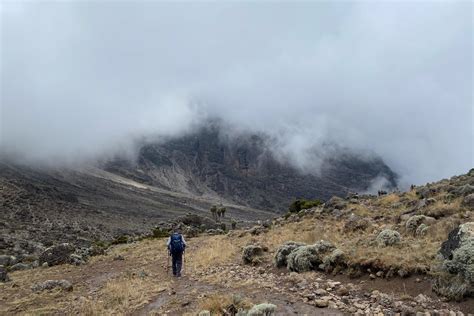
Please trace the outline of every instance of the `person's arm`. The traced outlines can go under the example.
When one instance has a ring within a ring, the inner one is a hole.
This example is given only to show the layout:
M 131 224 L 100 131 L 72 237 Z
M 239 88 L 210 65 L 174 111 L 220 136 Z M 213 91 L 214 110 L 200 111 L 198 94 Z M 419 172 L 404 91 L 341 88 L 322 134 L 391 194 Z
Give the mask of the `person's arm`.
M 166 243 L 168 249 L 168 251 L 170 247 L 171 237 L 169 237 L 167 241 L 167 245 Z
M 184 238 L 184 236 L 182 236 L 182 241 L 185 248 L 187 246 L 186 242 Z

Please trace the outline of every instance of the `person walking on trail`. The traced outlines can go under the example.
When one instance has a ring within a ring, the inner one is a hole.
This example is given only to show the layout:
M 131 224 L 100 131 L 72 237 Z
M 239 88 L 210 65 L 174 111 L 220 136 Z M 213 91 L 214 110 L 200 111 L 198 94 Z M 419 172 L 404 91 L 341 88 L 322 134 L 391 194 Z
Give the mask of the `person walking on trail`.
M 167 246 L 169 254 L 172 258 L 172 266 L 173 276 L 177 277 L 181 277 L 181 273 L 183 254 L 186 247 L 186 243 L 183 236 L 179 232 L 175 231 L 169 238 L 167 242 Z

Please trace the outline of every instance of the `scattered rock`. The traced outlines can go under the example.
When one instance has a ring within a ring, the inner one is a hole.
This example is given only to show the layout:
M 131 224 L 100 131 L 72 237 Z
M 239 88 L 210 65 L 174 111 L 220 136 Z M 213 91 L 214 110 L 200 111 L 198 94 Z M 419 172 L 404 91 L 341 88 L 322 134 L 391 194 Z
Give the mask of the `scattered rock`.
M 70 291 L 74 290 L 72 285 L 69 281 L 65 280 L 48 280 L 41 283 L 38 283 L 32 286 L 31 288 L 33 292 L 41 292 L 47 290 L 51 290 L 55 288 L 59 288 L 63 290 Z
M 314 305 L 317 307 L 321 308 L 325 308 L 329 306 L 329 301 L 325 299 L 317 299 L 315 300 L 314 301 Z
M 28 264 L 22 263 L 18 263 L 10 267 L 10 271 L 16 271 L 32 269 L 32 266 Z
M 17 261 L 16 257 L 8 255 L 0 255 L 0 266 L 4 266 L 5 267 L 9 266 L 14 265 Z
M 121 255 L 117 255 L 115 256 L 114 256 L 113 260 L 116 261 L 122 261 L 126 259 Z

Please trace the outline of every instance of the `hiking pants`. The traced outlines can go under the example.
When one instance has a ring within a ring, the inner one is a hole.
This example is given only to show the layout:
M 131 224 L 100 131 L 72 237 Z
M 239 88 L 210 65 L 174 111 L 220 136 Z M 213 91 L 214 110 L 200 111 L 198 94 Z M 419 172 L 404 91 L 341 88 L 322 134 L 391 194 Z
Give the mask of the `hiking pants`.
M 181 276 L 182 261 L 182 257 L 183 253 L 182 252 L 180 253 L 173 253 L 172 256 L 172 267 L 173 275 L 176 276 Z

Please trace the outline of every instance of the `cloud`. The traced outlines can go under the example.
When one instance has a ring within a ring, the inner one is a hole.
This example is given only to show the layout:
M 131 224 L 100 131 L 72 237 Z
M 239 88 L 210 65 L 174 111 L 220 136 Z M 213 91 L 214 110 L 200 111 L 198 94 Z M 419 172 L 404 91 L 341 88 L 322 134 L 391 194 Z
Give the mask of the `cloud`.
M 284 151 L 306 153 L 328 142 L 379 154 L 407 182 L 423 183 L 463 172 L 473 166 L 473 125 L 472 2 L 453 2 L 253 3 L 79 2 L 1 3 L 1 149 L 30 161 L 78 161 L 130 150 L 137 138 L 152 135 L 181 135 L 207 117 L 218 117 L 241 129 L 267 133 L 279 139 L 279 148 Z M 310 156 L 303 154 L 295 161 L 301 164 L 310 163 Z

